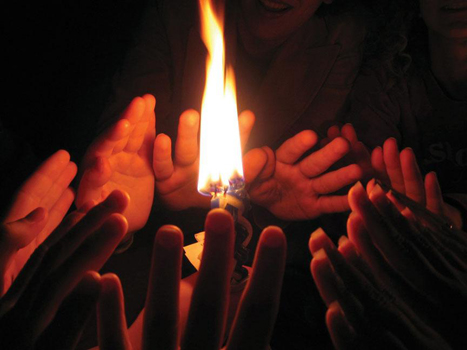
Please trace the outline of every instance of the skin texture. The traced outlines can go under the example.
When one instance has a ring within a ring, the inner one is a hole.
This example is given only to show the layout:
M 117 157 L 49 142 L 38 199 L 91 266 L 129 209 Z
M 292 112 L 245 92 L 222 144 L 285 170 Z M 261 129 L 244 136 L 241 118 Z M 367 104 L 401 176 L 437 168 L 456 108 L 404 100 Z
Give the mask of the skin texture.
M 70 161 L 70 155 L 65 150 L 60 150 L 48 158 L 24 183 L 13 198 L 10 206 L 3 216 L 0 228 L 0 267 L 1 275 L 0 296 L 5 293 L 34 250 L 45 240 L 61 221 L 72 204 L 74 197 L 74 192 L 69 186 L 77 171 L 76 165 Z
M 183 286 L 180 282 L 180 272 L 183 241 L 183 233 L 175 226 L 163 226 L 156 235 L 153 252 L 151 274 L 146 302 L 142 338 L 130 345 L 126 331 L 121 287 L 117 276 L 103 277 L 104 285 L 99 304 L 99 346 L 101 350 L 112 349 L 129 349 L 133 346 L 139 348 L 141 343 L 143 349 L 220 349 L 224 339 L 225 325 L 229 300 L 230 281 L 233 259 L 234 233 L 233 220 L 229 213 L 218 208 L 207 215 L 205 227 L 206 239 L 198 278 L 191 297 L 191 302 L 184 312 L 178 295 L 184 295 Z M 230 332 L 226 349 L 267 349 L 277 313 L 285 263 L 286 243 L 284 234 L 278 227 L 268 227 L 261 235 L 252 271 Z M 189 316 L 183 321 L 185 312 Z
M 336 138 L 320 149 L 301 159 L 303 155 L 317 144 L 318 140 L 317 134 L 310 130 L 305 130 L 286 141 L 274 152 L 266 146 L 262 148 L 267 157 L 266 165 L 255 181 L 250 185 L 249 192 L 252 201 L 264 207 L 277 217 L 286 220 L 299 220 L 315 218 L 325 213 L 341 212 L 349 209 L 347 195 L 337 195 L 333 193 L 348 185 L 353 183 L 361 178 L 362 174 L 361 168 L 357 165 L 353 164 L 332 171 L 328 169 L 348 154 L 351 148 L 349 142 L 341 137 Z
M 101 288 L 99 275 L 89 270 L 99 270 L 112 253 L 127 231 L 128 225 L 122 213 L 130 202 L 127 194 L 115 190 L 103 203 L 93 207 L 89 205 L 68 215 L 61 223 L 34 252 L 8 291 L 0 300 L 0 348 L 11 349 L 39 348 L 56 349 L 74 349 L 85 324 L 97 302 Z
M 420 9 L 422 17 L 430 31 L 447 38 L 467 38 L 467 6 L 465 6 L 465 2 L 460 1 L 430 0 L 420 0 Z M 452 4 L 463 4 L 464 6 L 463 10 L 451 11 L 444 9 L 443 7 Z
M 82 174 L 78 189 L 76 201 L 77 208 L 81 206 L 86 202 L 92 200 L 98 203 L 102 202 L 114 189 L 122 190 L 129 194 L 131 201 L 124 213 L 129 225 L 129 232 L 136 231 L 144 226 L 149 216 L 154 196 L 154 175 L 152 167 L 152 153 L 155 135 L 155 116 L 154 112 L 155 100 L 152 95 L 145 95 L 141 97 L 136 97 L 122 114 L 119 120 L 93 142 L 86 152 L 81 166 Z
M 410 349 L 414 348 L 433 349 L 451 349 L 445 340 L 434 330 L 426 325 L 410 308 L 404 301 L 395 297 L 384 288 L 371 272 L 369 267 L 352 244 L 345 236 L 339 240 L 339 248 L 336 247 L 322 229 L 318 229 L 310 237 L 309 247 L 313 257 L 310 268 L 321 296 L 328 307 L 326 315 L 326 324 L 336 349 Z
M 373 275 L 394 295 L 410 306 L 417 315 L 425 324 L 434 329 L 455 348 L 462 348 L 466 346 L 463 327 L 465 315 L 463 311 L 467 302 L 466 283 L 467 262 L 465 257 L 467 242 L 464 232 L 450 229 L 437 217 L 415 202 L 405 201 L 408 208 L 399 209 L 393 204 L 392 193 L 385 193 L 377 184 L 368 194 L 361 185 L 357 184 L 349 191 L 349 202 L 353 212 L 348 221 L 348 237 L 370 266 Z M 398 201 L 404 201 L 402 196 L 398 196 Z
M 331 3 L 333 0 L 293 0 L 273 1 L 276 3 L 287 6 L 288 10 L 281 12 L 274 12 L 273 10 L 265 8 L 259 0 L 240 0 L 241 17 L 240 36 L 244 46 L 249 53 L 258 55 L 274 49 L 284 42 L 287 38 L 297 30 L 308 20 L 313 16 L 322 3 Z

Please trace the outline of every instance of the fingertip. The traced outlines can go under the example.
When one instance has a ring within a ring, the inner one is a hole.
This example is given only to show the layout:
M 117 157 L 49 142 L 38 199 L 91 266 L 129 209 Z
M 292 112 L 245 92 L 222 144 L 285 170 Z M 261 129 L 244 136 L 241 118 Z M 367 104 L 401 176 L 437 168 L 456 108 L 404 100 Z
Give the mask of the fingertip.
M 223 209 L 212 209 L 208 214 L 206 218 L 205 225 L 205 231 L 210 233 L 212 235 L 224 235 L 228 234 L 233 233 L 234 225 L 233 218 L 231 214 L 227 211 Z
M 318 137 L 316 133 L 314 131 L 310 130 L 304 130 L 298 134 L 299 138 L 299 140 L 306 149 L 313 147 L 316 143 L 318 139 Z
M 324 230 L 320 227 L 314 231 L 311 235 L 309 241 L 309 249 L 314 258 L 315 254 L 315 253 L 322 249 L 327 242 L 328 238 Z
M 149 110 L 154 110 L 156 103 L 156 98 L 151 94 L 146 94 L 141 98 L 143 98 Z
M 330 143 L 336 153 L 342 153 L 344 154 L 349 152 L 351 148 L 350 142 L 346 139 L 344 137 L 338 136 L 340 137 L 337 137 Z
M 124 237 L 128 230 L 128 223 L 125 217 L 121 214 L 117 213 L 113 213 L 113 214 L 109 216 L 103 224 L 102 226 L 102 230 L 121 239 L 122 238 Z
M 181 230 L 177 227 L 173 225 L 163 225 L 157 232 L 155 239 L 156 244 L 169 249 L 183 246 L 183 234 Z
M 277 249 L 278 248 L 285 248 L 287 243 L 286 244 L 286 239 L 282 229 L 276 226 L 268 226 L 268 227 L 264 229 L 260 237 L 260 240 L 261 244 L 269 248 Z
M 171 149 L 171 138 L 167 135 L 163 133 L 159 134 L 158 134 L 155 140 L 155 144 L 154 148 L 158 150 L 158 151 L 162 151 L 165 153 L 169 150 Z
M 125 192 L 120 190 L 113 190 L 108 196 L 103 203 L 107 208 L 112 209 L 118 212 L 122 212 L 128 205 L 130 201 L 130 197 L 129 197 L 128 193 Z
M 185 111 L 180 115 L 179 124 L 189 128 L 193 128 L 197 126 L 199 123 L 199 114 L 196 110 L 192 109 L 190 109 Z
M 112 291 L 118 290 L 121 286 L 121 282 L 117 274 L 111 273 L 107 273 L 103 275 L 102 275 L 100 279 L 100 281 L 102 288 L 102 293 L 107 294 Z

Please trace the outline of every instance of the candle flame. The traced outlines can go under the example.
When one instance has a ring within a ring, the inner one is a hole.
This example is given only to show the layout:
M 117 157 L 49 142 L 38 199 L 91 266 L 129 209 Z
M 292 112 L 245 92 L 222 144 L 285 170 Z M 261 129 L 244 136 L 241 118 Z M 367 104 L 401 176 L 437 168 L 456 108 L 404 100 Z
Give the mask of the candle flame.
M 199 0 L 201 19 L 201 35 L 209 53 L 206 64 L 206 83 L 201 110 L 200 147 L 200 162 L 198 182 L 198 191 L 203 194 L 212 195 L 228 189 L 229 185 L 235 184 L 239 182 L 243 183 L 243 173 L 241 148 L 236 100 L 236 91 L 234 73 L 231 67 L 225 68 L 225 48 L 223 36 L 223 20 L 216 15 L 210 0 Z

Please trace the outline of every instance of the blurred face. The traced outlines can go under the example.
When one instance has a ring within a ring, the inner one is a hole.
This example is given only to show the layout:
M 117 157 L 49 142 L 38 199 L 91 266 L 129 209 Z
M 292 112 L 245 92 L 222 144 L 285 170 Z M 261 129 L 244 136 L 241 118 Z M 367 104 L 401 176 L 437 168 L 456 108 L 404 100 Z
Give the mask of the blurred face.
M 333 0 L 240 0 L 242 13 L 247 27 L 249 31 L 256 39 L 267 40 L 280 40 L 286 38 L 303 25 L 306 21 L 312 17 L 323 2 L 329 3 Z
M 420 0 L 420 6 L 422 17 L 430 31 L 447 38 L 467 38 L 467 0 Z

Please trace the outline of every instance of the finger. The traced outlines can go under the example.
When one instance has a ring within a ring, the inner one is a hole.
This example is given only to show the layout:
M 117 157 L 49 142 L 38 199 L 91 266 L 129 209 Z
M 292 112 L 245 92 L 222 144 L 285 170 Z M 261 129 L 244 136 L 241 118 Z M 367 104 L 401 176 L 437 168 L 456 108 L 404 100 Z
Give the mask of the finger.
M 430 275 L 436 270 L 443 276 L 454 278 L 453 272 L 446 260 L 440 253 L 438 248 L 424 235 L 408 222 L 398 210 L 394 207 L 380 187 L 376 186 L 370 196 L 371 201 L 382 215 L 386 218 L 390 225 L 398 233 L 397 240 L 404 255 L 408 257 L 412 260 L 412 266 L 418 265 L 421 271 L 417 272 L 411 268 L 405 268 L 408 274 L 412 274 L 417 277 L 421 276 L 425 278 L 430 278 Z M 422 286 L 430 281 L 420 281 Z M 414 282 L 418 281 L 415 278 Z
M 350 147 L 349 142 L 342 138 L 343 137 L 338 137 L 329 143 L 329 144 L 306 157 L 305 159 L 300 162 L 300 169 L 302 173 L 306 176 L 311 177 L 316 177 L 324 172 L 335 163 L 339 160 L 346 154 L 350 151 Z
M 180 115 L 178 133 L 175 145 L 175 156 L 174 163 L 178 166 L 187 166 L 193 164 L 198 158 L 199 151 L 198 142 L 199 120 L 199 114 L 194 110 L 187 110 Z
M 102 276 L 101 281 L 102 289 L 98 304 L 97 311 L 98 341 L 99 349 L 104 350 L 128 350 L 132 349 L 127 330 L 127 324 L 126 320 L 123 293 L 121 284 L 117 275 L 113 274 L 107 274 Z
M 73 203 L 75 196 L 74 192 L 71 188 L 67 188 L 62 194 L 60 198 L 56 202 L 49 212 L 49 217 L 47 223 L 45 227 L 42 231 L 40 236 L 37 237 L 36 244 L 38 245 L 42 243 L 49 235 L 58 226 L 65 216 Z
M 167 135 L 163 134 L 159 134 L 156 138 L 154 145 L 153 160 L 153 167 L 156 179 L 156 181 L 163 181 L 171 177 L 174 171 L 174 166 L 172 161 L 171 140 Z
M 33 241 L 46 225 L 49 217 L 46 209 L 39 207 L 30 212 L 26 217 L 9 223 L 3 224 L 0 230 L 1 234 L 2 246 L 15 253 L 17 250 L 26 246 Z
M 352 145 L 352 152 L 358 164 L 362 170 L 363 174 L 363 178 L 367 180 L 372 178 L 375 176 L 375 172 L 372 166 L 371 161 L 371 157 L 367 148 L 362 142 L 359 141 Z
M 277 161 L 288 164 L 293 164 L 307 151 L 313 147 L 316 143 L 318 139 L 316 133 L 310 130 L 304 130 L 286 141 L 277 149 L 276 154 Z
M 391 182 L 387 173 L 386 168 L 386 164 L 384 163 L 384 159 L 383 150 L 381 147 L 377 147 L 372 151 L 371 156 L 371 163 L 373 168 L 375 172 L 375 176 L 381 181 L 387 185 L 391 185 Z
M 233 219 L 227 211 L 219 209 L 214 209 L 207 215 L 205 226 L 205 242 L 199 276 L 193 293 L 182 349 L 219 349 L 222 341 L 223 331 L 225 324 L 228 301 L 228 293 L 230 286 L 230 278 L 233 267 L 234 234 Z
M 363 222 L 373 241 L 395 269 L 409 270 L 413 270 L 414 263 L 412 259 L 404 254 L 405 246 L 403 250 L 399 245 L 406 240 L 388 223 L 386 218 L 381 215 L 369 199 L 361 184 L 357 183 L 349 192 L 349 202 L 352 209 L 355 212 L 362 218 Z
M 399 152 L 396 139 L 392 138 L 388 138 L 385 142 L 383 146 L 383 155 L 387 173 L 390 180 L 391 186 L 393 188 L 397 191 L 404 194 L 406 190 L 404 182 L 404 178 L 402 172 Z
M 425 177 L 425 183 L 426 199 L 427 209 L 436 214 L 441 215 L 443 212 L 443 208 L 444 202 L 440 186 L 435 172 L 429 172 Z
M 342 212 L 348 211 L 350 208 L 348 199 L 348 195 L 336 196 L 323 195 L 318 198 L 316 206 L 320 209 L 321 213 L 326 214 Z
M 63 171 L 55 181 L 50 187 L 48 191 L 41 200 L 40 205 L 50 210 L 68 187 L 76 175 L 77 171 L 77 167 L 75 163 L 69 162 Z
M 125 218 L 120 214 L 113 214 L 104 223 L 100 229 L 86 239 L 72 255 L 51 274 L 47 278 L 42 285 L 28 314 L 32 330 L 31 334 L 36 335 L 40 334 L 48 325 L 54 317 L 61 302 L 65 298 L 87 271 L 92 270 L 99 270 L 115 249 L 127 231 L 128 225 Z M 19 310 L 23 310 L 27 305 L 31 296 L 28 296 L 28 291 L 26 291 L 18 302 Z M 49 250 L 50 255 L 53 250 Z
M 415 156 L 412 149 L 406 148 L 401 152 L 400 157 L 402 172 L 404 179 L 404 183 L 406 191 L 406 195 L 413 200 L 417 202 L 422 205 L 426 205 L 426 201 L 424 185 L 423 179 L 419 169 L 417 163 Z
M 112 125 L 99 136 L 98 137 L 95 142 L 91 145 L 84 158 L 84 167 L 86 168 L 89 162 L 94 162 L 94 158 L 101 157 L 108 158 L 114 153 L 116 148 L 123 149 L 127 139 L 132 130 L 131 122 L 126 119 L 119 119 L 116 123 Z
M 341 189 L 346 186 L 353 184 L 357 181 L 360 180 L 363 174 L 362 170 L 357 164 L 353 164 L 328 173 L 327 173 L 315 178 L 311 179 L 311 185 L 313 189 L 313 192 L 320 194 L 327 194 L 335 192 Z
M 102 195 L 102 188 L 110 179 L 113 172 L 110 163 L 108 159 L 104 157 L 98 157 L 94 159 L 93 164 L 86 169 L 80 181 L 77 194 L 76 202 L 78 207 L 82 206 L 85 202 L 92 198 L 100 200 L 103 200 Z
M 332 125 L 327 131 L 327 138 L 331 141 L 338 137 L 342 136 L 341 133 L 341 131 L 337 125 Z
M 27 215 L 30 211 L 39 206 L 43 198 L 48 192 L 51 187 L 57 180 L 70 163 L 70 155 L 65 150 L 59 150 L 51 156 L 43 163 L 39 167 L 26 181 L 20 188 L 14 199 L 11 208 L 5 216 L 4 221 L 8 222 L 15 221 Z
M 352 124 L 348 123 L 342 127 L 341 133 L 343 138 L 347 139 L 352 146 L 356 144 L 359 142 L 358 139 L 356 132 Z
M 128 152 L 138 152 L 141 148 L 143 144 L 147 132 L 153 134 L 152 130 L 148 130 L 151 118 L 154 113 L 155 105 L 156 102 L 154 96 L 147 94 L 142 97 L 144 104 L 144 109 L 143 109 L 139 119 L 135 119 L 132 121 L 133 127 L 128 139 L 127 143 L 124 149 Z
M 151 271 L 145 307 L 143 333 L 143 349 L 159 349 L 174 350 L 178 349 L 179 299 L 179 293 L 181 274 L 181 269 L 183 242 L 183 233 L 176 226 L 164 226 L 157 231 L 153 247 Z
M 310 269 L 317 288 L 322 299 L 324 303 L 328 306 L 333 302 L 337 300 L 339 296 L 338 289 L 333 278 L 332 277 L 333 273 L 332 268 L 327 258 L 324 248 L 313 253 L 313 257 L 311 262 Z
M 337 350 L 353 349 L 352 345 L 356 339 L 356 335 L 354 330 L 348 323 L 342 310 L 338 302 L 336 301 L 329 305 L 328 309 L 326 313 L 326 325 L 332 341 L 334 346 Z M 364 344 L 360 344 L 361 346 Z
M 81 336 L 82 332 L 93 312 L 100 294 L 101 287 L 100 282 L 100 277 L 98 273 L 89 271 L 83 278 L 61 305 L 55 317 L 48 328 L 42 333 L 35 346 L 36 349 L 56 349 L 58 350 L 75 349 Z
M 94 202 L 90 201 L 78 210 L 68 215 L 47 239 L 45 243 L 40 245 L 33 253 L 24 266 L 6 295 L 2 298 L 0 310 L 0 315 L 4 314 L 5 307 L 8 309 L 12 307 L 17 301 L 29 283 L 32 277 L 35 275 L 36 271 L 49 248 L 55 244 L 60 239 L 94 206 Z
M 311 235 L 308 243 L 309 249 L 312 255 L 323 248 L 332 246 L 334 244 L 325 233 L 323 229 L 321 228 L 317 228 Z
M 237 349 L 264 349 L 268 346 L 273 329 L 278 309 L 283 276 L 285 267 L 286 249 L 286 239 L 281 229 L 277 227 L 268 227 L 263 232 L 260 237 L 253 267 L 253 270 L 237 313 L 227 347 L 228 350 Z
M 255 122 L 255 116 L 253 112 L 246 110 L 241 113 L 238 120 L 240 133 L 240 137 L 242 150 L 244 150 L 246 145 L 248 141 L 253 127 Z
M 243 157 L 244 177 L 247 184 L 251 183 L 259 177 L 264 177 L 264 172 L 269 172 L 267 167 L 268 163 L 268 155 L 267 151 L 262 148 L 256 148 L 246 153 Z

